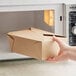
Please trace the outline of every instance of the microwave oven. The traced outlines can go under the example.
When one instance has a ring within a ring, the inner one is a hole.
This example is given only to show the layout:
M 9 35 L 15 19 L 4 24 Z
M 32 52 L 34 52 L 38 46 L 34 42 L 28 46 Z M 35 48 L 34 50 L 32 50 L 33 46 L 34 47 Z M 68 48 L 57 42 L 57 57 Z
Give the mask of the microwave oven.
M 24 59 L 31 58 L 23 55 L 22 55 L 14 53 L 11 52 L 9 44 L 7 37 L 6 33 L 7 34 L 9 32 L 19 30 L 25 29 L 29 27 L 33 27 L 48 31 L 49 31 L 62 36 L 66 36 L 66 26 L 65 28 L 66 24 L 66 10 L 65 12 L 66 7 L 65 4 L 39 4 L 35 5 L 28 5 L 20 6 L 16 6 L 16 8 L 15 10 L 15 6 L 6 6 L 6 8 L 0 9 L 1 13 L 0 11 L 0 60 L 4 60 L 19 59 Z M 46 13 L 49 13 L 50 12 L 49 16 L 48 17 L 50 16 L 50 22 L 51 20 L 50 25 L 46 20 Z

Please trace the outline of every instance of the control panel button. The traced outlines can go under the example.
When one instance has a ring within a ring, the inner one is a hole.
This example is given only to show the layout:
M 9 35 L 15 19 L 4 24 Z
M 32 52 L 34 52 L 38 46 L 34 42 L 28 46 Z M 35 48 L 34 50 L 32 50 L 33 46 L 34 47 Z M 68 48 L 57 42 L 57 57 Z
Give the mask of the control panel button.
M 76 34 L 76 26 L 73 26 L 72 28 L 72 32 L 75 36 Z

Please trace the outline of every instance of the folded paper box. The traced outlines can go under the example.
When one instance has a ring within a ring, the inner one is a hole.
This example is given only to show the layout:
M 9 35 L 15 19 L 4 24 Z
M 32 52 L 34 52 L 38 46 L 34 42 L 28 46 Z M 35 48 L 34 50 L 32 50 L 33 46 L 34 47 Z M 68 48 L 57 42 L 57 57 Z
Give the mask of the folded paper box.
M 8 33 L 8 37 L 10 42 L 11 50 L 14 52 L 25 55 L 30 56 L 33 58 L 39 59 L 42 60 L 46 60 L 49 56 L 52 57 L 53 57 L 58 55 L 60 50 L 59 51 L 59 47 L 58 44 L 54 41 L 52 40 L 52 36 L 45 36 L 42 34 L 48 34 L 53 35 L 53 33 L 52 33 L 38 29 L 34 28 L 29 28 L 29 29 L 17 31 L 11 32 Z M 60 37 L 59 38 L 65 41 L 66 43 L 66 38 Z

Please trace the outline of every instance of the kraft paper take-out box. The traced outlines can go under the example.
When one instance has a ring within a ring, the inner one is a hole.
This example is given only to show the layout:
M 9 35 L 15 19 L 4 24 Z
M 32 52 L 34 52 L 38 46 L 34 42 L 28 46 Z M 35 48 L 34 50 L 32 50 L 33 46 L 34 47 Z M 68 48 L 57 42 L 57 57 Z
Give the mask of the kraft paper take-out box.
M 52 40 L 52 36 L 50 36 L 54 34 L 52 33 L 38 29 L 34 28 L 29 28 L 29 29 L 17 31 L 11 32 L 8 33 L 8 37 L 10 42 L 10 46 L 12 51 L 17 53 L 25 55 L 30 56 L 34 58 L 42 60 L 46 60 L 49 56 L 52 57 L 57 56 L 59 53 L 59 48 L 58 44 L 54 41 Z M 60 37 L 59 38 L 61 39 L 65 41 L 66 41 L 66 38 Z M 49 34 L 51 35 L 49 36 L 44 36 L 48 34 Z

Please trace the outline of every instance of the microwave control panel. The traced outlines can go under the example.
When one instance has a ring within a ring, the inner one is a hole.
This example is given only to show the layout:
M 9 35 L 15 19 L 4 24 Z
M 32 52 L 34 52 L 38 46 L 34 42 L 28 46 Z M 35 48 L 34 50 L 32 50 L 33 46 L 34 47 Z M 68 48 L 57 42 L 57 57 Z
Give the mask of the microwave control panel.
M 69 45 L 74 46 L 76 46 L 76 11 L 70 11 L 69 14 Z

